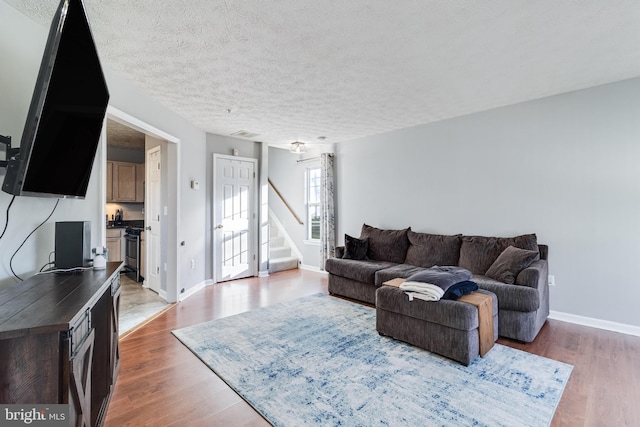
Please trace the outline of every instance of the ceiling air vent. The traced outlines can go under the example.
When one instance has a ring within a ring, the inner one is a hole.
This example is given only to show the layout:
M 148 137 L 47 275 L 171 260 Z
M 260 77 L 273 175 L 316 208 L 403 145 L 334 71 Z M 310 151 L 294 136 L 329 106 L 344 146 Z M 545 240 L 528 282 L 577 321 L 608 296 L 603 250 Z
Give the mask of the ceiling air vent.
M 231 134 L 231 136 L 245 138 L 253 138 L 259 135 L 260 134 L 250 132 L 243 130 L 241 130 Z

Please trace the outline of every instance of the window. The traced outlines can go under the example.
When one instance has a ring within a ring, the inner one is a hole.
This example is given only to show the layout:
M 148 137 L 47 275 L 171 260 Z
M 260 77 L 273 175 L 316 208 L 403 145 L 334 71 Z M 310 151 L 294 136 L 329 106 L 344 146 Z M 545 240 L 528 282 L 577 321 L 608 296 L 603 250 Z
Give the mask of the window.
M 320 240 L 320 230 L 321 226 L 320 219 L 320 208 L 321 210 L 320 199 L 321 173 L 321 168 L 317 167 L 318 168 L 308 168 L 306 176 L 306 195 L 307 217 L 307 240 Z

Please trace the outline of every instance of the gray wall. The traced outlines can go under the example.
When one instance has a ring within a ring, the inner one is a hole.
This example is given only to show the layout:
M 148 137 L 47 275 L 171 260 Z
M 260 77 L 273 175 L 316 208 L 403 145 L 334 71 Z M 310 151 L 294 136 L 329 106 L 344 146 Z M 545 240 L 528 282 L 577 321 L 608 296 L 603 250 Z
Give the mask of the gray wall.
M 190 185 L 191 180 L 205 181 L 206 165 L 202 158 L 206 143 L 206 134 L 186 120 L 157 103 L 130 82 L 113 73 L 106 72 L 112 98 L 110 102 L 113 106 L 179 139 L 179 143 L 167 143 L 167 147 L 165 170 L 169 178 L 167 184 L 167 218 L 169 226 L 167 232 L 167 258 L 168 262 L 167 281 L 179 284 L 179 290 L 184 288 L 187 293 L 191 287 L 205 282 L 205 240 L 202 232 L 205 226 L 205 208 L 206 198 L 204 190 L 191 190 Z M 173 301 L 177 295 L 171 295 L 171 289 L 167 289 L 169 301 Z M 171 270 L 171 261 L 177 265 L 177 271 Z M 171 226 L 171 221 L 178 221 L 178 228 Z M 178 195 L 180 199 L 179 207 L 175 208 Z M 195 261 L 195 267 L 191 268 L 191 259 Z M 177 182 L 171 178 L 178 176 Z
M 550 274 L 555 275 L 556 286 L 550 290 L 551 310 L 631 325 L 640 326 L 636 301 L 640 300 L 640 280 L 637 273 L 640 247 L 640 78 L 566 94 L 339 144 L 336 159 L 338 237 L 342 243 L 344 233 L 358 235 L 363 222 L 379 227 L 400 228 L 411 226 L 412 230 L 448 234 L 458 233 L 495 236 L 507 236 L 535 232 L 540 242 L 549 245 Z
M 145 163 L 145 149 L 136 149 L 111 146 L 107 145 L 107 160 L 114 161 L 126 162 L 135 163 Z
M 3 64 L 0 70 L 0 134 L 12 137 L 14 147 L 19 145 L 29 105 L 33 91 L 48 31 L 16 11 L 4 2 L 0 2 L 0 55 Z M 93 247 L 97 246 L 100 229 L 104 227 L 104 220 L 99 213 L 105 201 L 100 201 L 97 192 L 99 180 L 95 172 L 91 177 L 86 200 L 60 200 L 57 210 L 50 220 L 34 234 L 15 257 L 12 265 L 15 272 L 23 278 L 28 277 L 48 262 L 49 253 L 54 250 L 54 222 L 59 221 L 92 221 Z M 17 197 L 11 208 L 7 231 L 0 243 L 0 286 L 13 282 L 10 266 L 10 259 L 21 243 L 49 214 L 56 203 L 56 199 Z M 0 191 L 0 233 L 4 227 L 6 219 L 5 213 L 12 196 Z M 0 183 L 4 180 L 6 169 L 0 167 Z
M 130 82 L 104 67 L 111 97 L 110 104 L 120 110 L 180 139 L 180 144 L 168 144 L 168 174 L 178 176 L 177 182 L 169 182 L 167 190 L 169 195 L 167 218 L 179 221 L 178 226 L 169 230 L 167 256 L 176 268 L 167 270 L 167 277 L 187 290 L 205 280 L 205 241 L 202 231 L 205 226 L 205 192 L 190 190 L 190 179 L 205 180 L 206 163 L 202 159 L 206 142 L 205 133 L 181 117 L 160 105 Z M 0 133 L 12 136 L 16 144 L 19 142 L 36 78 L 48 30 L 27 18 L 0 0 L 0 57 L 4 58 L 0 78 Z M 14 270 L 28 275 L 39 269 L 47 260 L 49 252 L 53 250 L 53 222 L 64 220 L 92 220 L 92 246 L 100 245 L 104 219 L 101 214 L 105 201 L 100 198 L 100 174 L 104 174 L 104 167 L 94 167 L 86 200 L 80 201 L 61 200 L 57 212 L 46 225 L 33 236 L 14 260 Z M 11 282 L 8 264 L 12 253 L 28 233 L 44 219 L 54 204 L 53 200 L 22 197 L 16 199 L 11 211 L 8 231 L 0 243 L 0 284 Z M 4 211 L 10 200 L 8 195 L 0 192 L 0 224 L 4 225 Z M 100 149 L 94 164 L 101 165 L 105 160 Z M 195 259 L 196 268 L 191 270 L 190 259 Z M 178 193 L 181 199 L 180 207 L 175 203 Z M 0 180 L 4 178 L 4 169 L 0 169 Z M 185 246 L 179 246 L 180 241 L 185 241 Z

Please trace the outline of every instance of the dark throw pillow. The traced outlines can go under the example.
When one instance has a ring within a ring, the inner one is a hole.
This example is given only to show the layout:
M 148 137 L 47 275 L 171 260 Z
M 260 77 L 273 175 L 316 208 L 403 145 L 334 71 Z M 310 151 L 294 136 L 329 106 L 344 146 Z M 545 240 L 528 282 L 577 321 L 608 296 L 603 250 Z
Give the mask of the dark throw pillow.
M 363 224 L 361 232 L 360 239 L 369 238 L 369 247 L 368 256 L 370 260 L 387 261 L 397 263 L 403 263 L 405 259 L 409 243 L 407 235 L 410 228 L 398 230 L 386 230 Z
M 528 234 L 509 238 L 476 236 L 463 236 L 460 252 L 459 266 L 470 270 L 473 274 L 486 275 L 486 272 L 501 253 L 509 246 L 534 251 L 538 251 L 537 238 L 535 234 Z
M 368 260 L 367 254 L 369 246 L 369 242 L 368 239 L 359 239 L 345 234 L 345 250 L 342 259 L 364 260 Z
M 435 265 L 444 266 L 450 266 L 457 265 L 459 260 L 461 243 L 461 235 L 455 235 L 451 236 L 408 231 L 408 239 L 410 243 L 406 255 L 405 263 L 408 264 L 428 268 Z
M 517 276 L 520 272 L 526 268 L 539 258 L 539 252 L 517 248 L 513 246 L 508 246 L 497 258 L 486 272 L 486 276 L 499 281 L 510 284 L 514 284 Z

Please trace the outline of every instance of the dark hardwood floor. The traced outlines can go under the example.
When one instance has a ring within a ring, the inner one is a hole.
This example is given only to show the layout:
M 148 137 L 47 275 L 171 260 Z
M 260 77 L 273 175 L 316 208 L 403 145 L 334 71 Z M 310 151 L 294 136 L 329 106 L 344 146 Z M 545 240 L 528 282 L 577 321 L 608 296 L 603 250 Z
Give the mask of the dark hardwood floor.
M 105 426 L 110 427 L 135 426 L 266 426 L 270 425 L 172 335 L 171 330 L 320 292 L 327 293 L 327 278 L 323 274 L 302 270 L 294 270 L 271 275 L 266 278 L 252 278 L 228 282 L 210 286 L 187 299 L 121 340 L 121 365 L 115 390 L 108 410 Z M 533 343 L 525 344 L 501 338 L 498 343 L 575 365 L 552 423 L 552 426 L 640 426 L 640 338 L 571 324 L 559 321 L 549 320 Z

